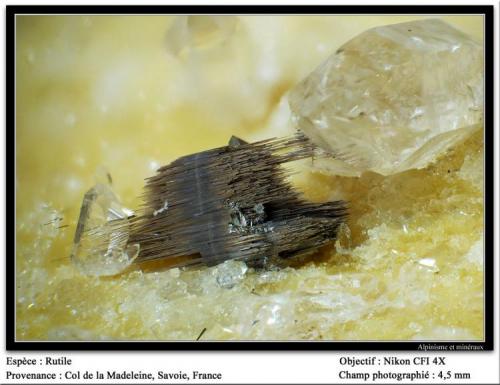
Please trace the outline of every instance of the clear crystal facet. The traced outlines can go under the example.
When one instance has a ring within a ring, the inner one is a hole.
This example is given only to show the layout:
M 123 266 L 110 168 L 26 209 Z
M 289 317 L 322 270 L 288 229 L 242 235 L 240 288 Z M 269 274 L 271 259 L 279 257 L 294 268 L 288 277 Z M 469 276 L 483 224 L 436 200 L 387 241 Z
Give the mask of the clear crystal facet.
M 228 288 L 228 289 L 233 287 L 244 278 L 246 273 L 248 269 L 245 262 L 241 261 L 229 260 L 219 265 L 216 269 L 216 281 L 220 287 Z
M 85 194 L 75 235 L 72 256 L 73 263 L 84 273 L 90 275 L 113 275 L 122 271 L 132 263 L 139 253 L 139 244 L 127 245 L 129 234 L 128 211 L 122 205 L 109 186 L 102 184 L 97 184 Z
M 483 110 L 483 47 L 466 35 L 440 20 L 429 19 L 374 28 L 357 36 L 345 44 L 299 84 L 290 94 L 290 105 L 296 124 L 318 145 L 326 151 L 338 154 L 344 158 L 343 162 L 332 160 L 322 164 L 332 171 L 343 175 L 355 175 L 368 170 L 387 175 L 413 168 L 423 168 L 446 149 L 467 136 L 482 122 Z

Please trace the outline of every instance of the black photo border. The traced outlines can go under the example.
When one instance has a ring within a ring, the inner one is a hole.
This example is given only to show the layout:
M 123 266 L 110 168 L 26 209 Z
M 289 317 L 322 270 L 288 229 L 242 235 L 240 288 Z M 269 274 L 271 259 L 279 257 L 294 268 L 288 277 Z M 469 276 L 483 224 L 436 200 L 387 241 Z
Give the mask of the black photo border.
M 203 351 L 207 350 L 274 351 L 336 350 L 349 351 L 423 351 L 424 346 L 435 352 L 460 351 L 493 351 L 494 283 L 494 110 L 494 5 L 355 5 L 351 6 L 321 5 L 206 5 L 94 6 L 33 6 L 13 5 L 6 7 L 6 207 L 6 269 L 5 273 L 6 287 L 6 350 L 11 351 L 89 351 L 116 350 L 135 351 L 139 350 L 160 351 L 184 350 Z M 464 15 L 471 14 L 484 16 L 485 72 L 485 111 L 484 134 L 485 157 L 484 222 L 485 261 L 484 268 L 484 337 L 484 341 L 465 342 L 457 341 L 249 341 L 86 341 L 79 342 L 15 341 L 15 261 L 16 255 L 15 232 L 15 63 L 15 16 L 25 14 L 45 14 L 49 15 L 68 14 L 117 14 L 121 15 L 152 14 L 194 14 L 224 14 L 325 15 L 329 14 L 348 15 L 362 14 L 411 15 Z M 469 347 L 469 350 L 459 348 Z

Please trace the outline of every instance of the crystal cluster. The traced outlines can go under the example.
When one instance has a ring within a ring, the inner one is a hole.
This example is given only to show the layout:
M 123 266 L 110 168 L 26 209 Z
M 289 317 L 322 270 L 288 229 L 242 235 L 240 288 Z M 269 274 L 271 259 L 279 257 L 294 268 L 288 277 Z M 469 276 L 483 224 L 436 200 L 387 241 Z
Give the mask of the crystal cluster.
M 341 175 L 355 175 L 368 170 L 387 175 L 414 168 L 423 168 L 445 150 L 466 137 L 482 122 L 483 110 L 483 50 L 481 44 L 439 19 L 428 19 L 419 21 L 376 27 L 357 36 L 345 44 L 295 87 L 290 96 L 290 104 L 297 126 L 324 150 L 337 156 L 341 161 L 332 159 L 319 165 Z

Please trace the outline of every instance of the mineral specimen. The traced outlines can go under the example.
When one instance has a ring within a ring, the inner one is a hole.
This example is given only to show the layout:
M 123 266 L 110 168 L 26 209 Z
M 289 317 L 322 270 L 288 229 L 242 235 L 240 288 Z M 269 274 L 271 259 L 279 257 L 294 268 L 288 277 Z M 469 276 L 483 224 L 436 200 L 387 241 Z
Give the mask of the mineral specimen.
M 484 340 L 484 267 L 483 133 L 479 130 L 453 148 L 428 168 L 384 176 L 368 172 L 359 177 L 329 176 L 307 172 L 293 176 L 307 199 L 316 202 L 338 199 L 351 201 L 349 225 L 340 231 L 340 243 L 295 266 L 262 272 L 238 262 L 199 269 L 161 269 L 156 266 L 146 268 L 134 263 L 123 274 L 104 278 L 80 274 L 68 259 L 81 199 L 97 165 L 108 166 L 115 182 L 113 188 L 126 203 L 135 204 L 143 186 L 138 182 L 151 175 L 155 169 L 181 155 L 225 144 L 231 133 L 253 140 L 287 135 L 289 113 L 281 95 L 321 61 L 317 59 L 358 33 L 374 26 L 404 21 L 402 16 L 239 16 L 251 36 L 233 35 L 226 44 L 206 49 L 187 49 L 198 61 L 198 67 L 172 62 L 173 55 L 165 55 L 166 17 L 61 16 L 39 18 L 29 15 L 16 18 L 16 240 L 15 255 L 16 341 L 67 340 L 164 341 L 199 340 L 385 340 Z M 482 16 L 443 16 L 461 26 L 479 39 L 484 26 Z M 440 270 L 437 274 L 419 262 L 431 259 Z M 77 117 L 73 127 L 65 123 L 65 111 Z M 275 78 L 261 78 L 257 69 L 275 73 Z M 108 183 L 104 170 L 96 182 Z M 265 120 L 266 112 L 279 112 Z
M 118 199 L 109 186 L 99 183 L 87 192 L 84 197 L 76 230 L 71 258 L 74 264 L 83 272 L 90 275 L 111 275 L 119 273 L 132 263 L 139 253 L 139 244 L 127 244 L 129 236 L 128 225 L 128 218 L 130 211 L 122 206 Z
M 446 149 L 469 135 L 482 122 L 483 110 L 483 50 L 481 44 L 441 20 L 428 19 L 413 22 L 389 25 L 370 29 L 347 42 L 291 91 L 290 106 L 297 126 L 326 151 L 339 154 L 343 161 L 329 160 L 322 165 L 337 174 L 356 175 L 368 170 L 387 175 L 414 168 L 423 168 Z

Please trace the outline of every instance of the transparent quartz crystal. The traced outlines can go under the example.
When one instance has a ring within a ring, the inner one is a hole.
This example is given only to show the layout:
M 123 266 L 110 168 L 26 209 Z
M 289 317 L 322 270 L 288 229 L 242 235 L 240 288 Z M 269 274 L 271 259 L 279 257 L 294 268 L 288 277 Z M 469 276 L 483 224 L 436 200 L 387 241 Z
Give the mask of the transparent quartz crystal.
M 483 113 L 483 52 L 482 45 L 438 18 L 383 26 L 368 30 L 348 41 L 291 91 L 290 104 L 295 124 L 319 146 L 324 150 L 338 155 L 342 161 L 332 159 L 320 160 L 318 165 L 340 175 L 358 175 L 364 171 L 370 170 L 386 175 L 414 168 L 423 168 L 445 150 L 466 137 L 481 124 Z
M 217 284 L 221 287 L 229 289 L 233 287 L 238 283 L 243 280 L 248 269 L 244 261 L 229 260 L 217 266 L 216 271 L 216 278 Z
M 132 263 L 139 253 L 139 244 L 128 245 L 129 223 L 128 218 L 131 212 L 120 204 L 119 200 L 108 185 L 98 183 L 84 195 L 76 231 L 71 259 L 80 271 L 86 274 L 98 276 L 103 275 L 113 275 L 121 272 Z

